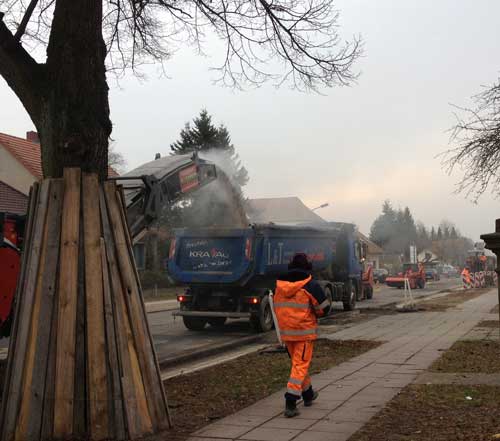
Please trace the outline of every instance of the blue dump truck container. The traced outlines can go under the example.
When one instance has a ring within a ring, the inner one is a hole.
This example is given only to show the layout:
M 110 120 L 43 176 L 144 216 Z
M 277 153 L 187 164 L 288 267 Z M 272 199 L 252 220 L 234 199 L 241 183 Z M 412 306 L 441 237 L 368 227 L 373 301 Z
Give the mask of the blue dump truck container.
M 271 330 L 273 323 L 267 295 L 275 289 L 276 278 L 287 272 L 289 262 L 296 253 L 306 253 L 313 264 L 313 276 L 320 282 L 329 300 L 342 302 L 345 310 L 352 310 L 362 291 L 362 277 L 364 250 L 361 242 L 356 239 L 355 230 L 353 224 L 333 223 L 327 228 L 292 227 L 272 225 L 257 225 L 244 229 L 226 229 L 216 228 L 175 230 L 170 252 L 168 268 L 170 276 L 188 287 L 184 295 L 177 297 L 182 305 L 176 315 L 182 316 L 186 327 L 193 330 L 202 330 L 207 323 L 213 326 L 222 326 L 228 318 L 248 318 L 255 329 L 259 331 Z

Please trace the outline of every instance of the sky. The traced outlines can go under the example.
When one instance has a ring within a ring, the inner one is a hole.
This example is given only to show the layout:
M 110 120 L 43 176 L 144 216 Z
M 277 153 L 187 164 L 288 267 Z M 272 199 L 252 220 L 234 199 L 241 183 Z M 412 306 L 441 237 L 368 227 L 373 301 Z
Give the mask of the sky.
M 323 89 L 320 94 L 308 94 L 292 90 L 286 86 L 276 89 L 271 84 L 260 88 L 235 91 L 214 84 L 215 74 L 209 69 L 221 61 L 223 54 L 218 48 L 206 48 L 207 57 L 198 56 L 188 47 L 179 51 L 165 64 L 167 76 L 160 75 L 154 66 L 143 68 L 148 79 L 138 79 L 129 73 L 118 82 L 111 80 L 110 102 L 115 148 L 125 156 L 129 169 L 153 159 L 156 153 L 168 154 L 170 143 L 177 139 L 180 129 L 203 108 L 207 109 L 217 123 L 224 123 L 228 128 L 237 151 L 250 176 L 245 192 L 249 198 L 298 196 L 311 208 L 327 202 L 329 207 L 318 210 L 318 214 L 328 220 L 354 222 L 366 233 L 380 212 L 383 201 L 389 199 L 395 208 L 409 206 L 415 218 L 429 226 L 437 225 L 443 218 L 454 222 L 462 233 L 478 241 L 480 234 L 494 231 L 494 219 L 500 216 L 500 201 L 487 193 L 475 204 L 454 192 L 461 173 L 449 176 L 443 168 L 439 155 L 450 148 L 450 130 L 454 123 L 454 105 L 466 106 L 471 104 L 471 97 L 500 76 L 500 51 L 500 2 L 496 0 L 405 0 L 340 0 L 335 3 L 341 14 L 339 32 L 346 40 L 359 33 L 364 41 L 364 54 L 354 67 L 361 74 L 356 84 L 350 87 Z M 22 106 L 3 80 L 0 81 L 0 131 L 21 137 L 34 127 Z

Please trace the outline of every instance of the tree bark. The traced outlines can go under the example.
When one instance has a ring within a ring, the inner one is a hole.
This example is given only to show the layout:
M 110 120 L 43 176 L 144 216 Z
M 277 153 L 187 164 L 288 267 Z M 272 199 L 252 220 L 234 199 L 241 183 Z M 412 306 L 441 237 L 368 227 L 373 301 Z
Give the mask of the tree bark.
M 3 22 L 0 13 L 0 73 L 23 103 L 39 133 L 41 144 L 43 172 L 45 177 L 62 177 L 64 167 L 79 167 L 84 171 L 98 173 L 101 180 L 107 177 L 107 164 L 108 142 L 112 127 L 109 114 L 108 90 L 105 64 L 106 48 L 102 35 L 102 0 L 56 0 L 54 15 L 45 64 L 39 64 L 29 55 Z
M 48 92 L 43 104 L 42 114 L 37 125 L 41 138 L 43 171 L 46 177 L 60 177 L 64 167 L 77 166 L 88 172 L 97 172 L 102 180 L 107 174 L 107 161 L 108 141 L 112 128 L 109 113 L 108 90 L 105 72 L 106 47 L 102 37 L 102 0 L 57 0 L 55 7 L 54 16 L 47 54 L 47 70 Z

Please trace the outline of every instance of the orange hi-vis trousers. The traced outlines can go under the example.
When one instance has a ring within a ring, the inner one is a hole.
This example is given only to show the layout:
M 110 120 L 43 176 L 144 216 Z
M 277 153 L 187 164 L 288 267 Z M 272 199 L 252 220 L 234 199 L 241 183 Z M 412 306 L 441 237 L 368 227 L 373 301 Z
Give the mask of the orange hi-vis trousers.
M 309 389 L 311 385 L 311 380 L 308 372 L 312 360 L 314 341 L 309 340 L 307 341 L 285 341 L 286 347 L 291 359 L 292 365 L 290 377 L 287 384 L 287 398 L 294 399 L 300 399 L 302 393 Z

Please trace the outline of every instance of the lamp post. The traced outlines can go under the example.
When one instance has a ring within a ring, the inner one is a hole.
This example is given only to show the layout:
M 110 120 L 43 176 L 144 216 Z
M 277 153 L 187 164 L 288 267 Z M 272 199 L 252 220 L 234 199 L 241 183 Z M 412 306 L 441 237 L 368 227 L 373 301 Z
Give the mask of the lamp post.
M 497 258 L 497 263 L 496 272 L 500 277 L 500 219 L 496 219 L 495 228 L 495 232 L 488 234 L 484 234 L 480 236 L 485 243 L 485 247 L 490 250 L 495 254 Z M 497 282 L 498 300 L 500 306 L 500 285 L 500 284 Z M 500 307 L 499 308 L 499 323 L 500 321 Z
M 325 203 L 317 207 L 312 209 L 311 211 L 314 211 L 320 209 L 325 208 L 329 206 L 329 203 Z

